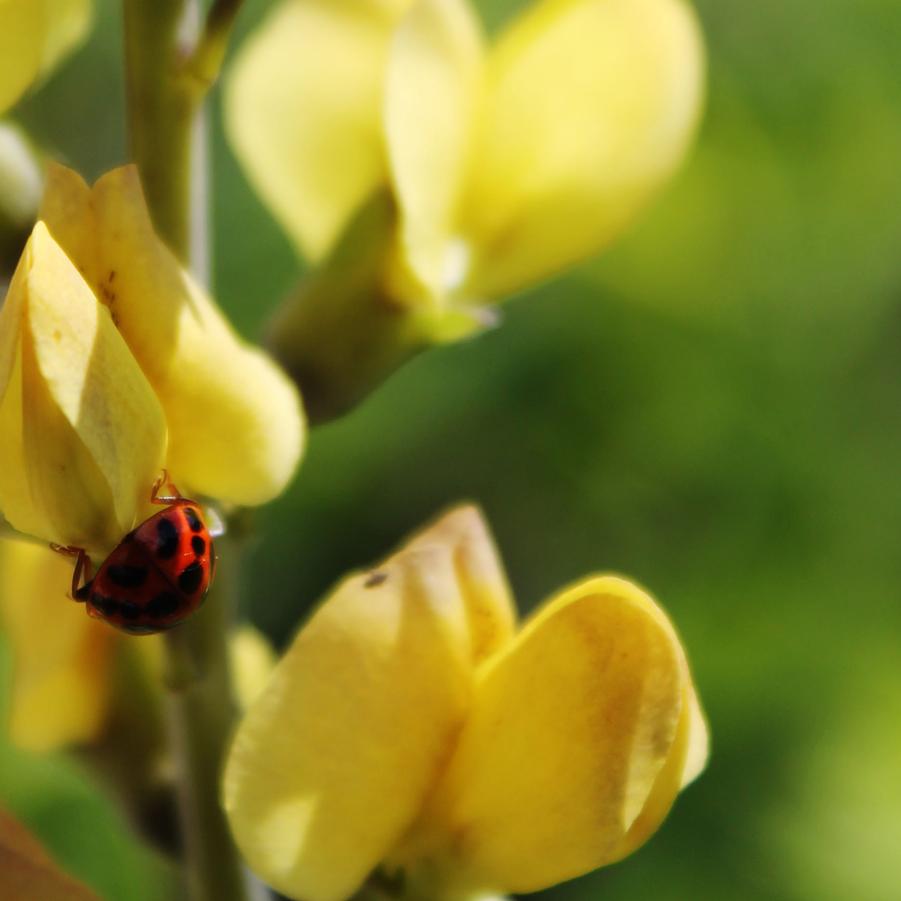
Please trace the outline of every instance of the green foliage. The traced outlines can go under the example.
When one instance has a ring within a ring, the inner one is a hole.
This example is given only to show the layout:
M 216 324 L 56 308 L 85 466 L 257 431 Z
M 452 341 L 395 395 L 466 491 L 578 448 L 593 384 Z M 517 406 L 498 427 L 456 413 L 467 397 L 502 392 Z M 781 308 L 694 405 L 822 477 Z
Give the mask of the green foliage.
M 178 896 L 174 871 L 160 856 L 146 848 L 129 826 L 122 812 L 108 794 L 84 768 L 68 756 L 29 754 L 0 742 L 0 806 L 14 814 L 38 838 L 61 868 L 94 889 L 106 901 L 174 901 Z M 0 713 L 4 720 L 10 675 L 9 656 L 4 642 L 0 641 Z

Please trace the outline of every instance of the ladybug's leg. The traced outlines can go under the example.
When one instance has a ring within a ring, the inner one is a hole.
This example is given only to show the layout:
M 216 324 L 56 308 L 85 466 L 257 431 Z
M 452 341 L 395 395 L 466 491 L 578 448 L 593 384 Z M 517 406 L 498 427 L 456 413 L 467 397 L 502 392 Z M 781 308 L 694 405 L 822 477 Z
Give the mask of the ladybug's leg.
M 167 470 L 163 469 L 160 476 L 157 478 L 152 487 L 150 497 L 150 503 L 165 506 L 171 505 L 183 499 L 183 497 L 178 490 L 170 478 Z M 164 495 L 160 495 L 160 489 L 165 485 L 169 494 Z
M 86 600 L 86 589 L 92 578 L 92 569 L 90 559 L 83 548 L 59 545 L 51 543 L 50 548 L 54 551 L 63 555 L 76 558 L 71 585 L 71 599 L 78 601 Z M 82 585 L 82 575 L 85 579 Z

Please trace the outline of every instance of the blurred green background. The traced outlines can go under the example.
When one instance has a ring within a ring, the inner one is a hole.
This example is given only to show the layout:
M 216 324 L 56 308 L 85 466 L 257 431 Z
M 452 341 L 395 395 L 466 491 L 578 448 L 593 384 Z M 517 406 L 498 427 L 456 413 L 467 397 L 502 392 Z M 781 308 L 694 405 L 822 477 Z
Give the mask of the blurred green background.
M 625 862 L 541 895 L 549 899 L 793 901 L 897 901 L 901 893 L 901 477 L 901 7 L 895 0 L 698 0 L 709 49 L 709 102 L 697 147 L 680 175 L 639 224 L 604 257 L 507 305 L 502 327 L 475 340 L 430 353 L 407 366 L 352 416 L 316 431 L 292 491 L 258 515 L 259 535 L 245 570 L 247 613 L 282 646 L 313 602 L 346 570 L 375 560 L 421 523 L 458 499 L 475 499 L 487 510 L 523 611 L 562 585 L 591 571 L 622 571 L 648 586 L 671 612 L 688 646 L 712 726 L 713 755 L 706 775 L 680 798 L 670 819 L 647 847 Z M 91 43 L 18 110 L 19 118 L 52 151 L 91 177 L 124 160 L 117 3 L 104 0 Z M 224 143 L 217 109 L 212 116 L 217 297 L 246 335 L 256 338 L 268 313 L 297 278 L 299 261 L 246 184 Z M 52 812 L 57 783 L 91 835 L 119 834 L 117 815 L 82 798 L 84 776 L 33 761 L 17 763 L 4 751 L 0 798 L 23 790 L 10 773 L 42 769 L 46 798 L 17 804 L 61 857 L 114 901 L 143 897 L 128 877 L 147 864 L 73 837 Z M 482 1 L 485 20 L 495 28 L 518 3 Z M 269 4 L 252 0 L 240 21 L 245 34 Z

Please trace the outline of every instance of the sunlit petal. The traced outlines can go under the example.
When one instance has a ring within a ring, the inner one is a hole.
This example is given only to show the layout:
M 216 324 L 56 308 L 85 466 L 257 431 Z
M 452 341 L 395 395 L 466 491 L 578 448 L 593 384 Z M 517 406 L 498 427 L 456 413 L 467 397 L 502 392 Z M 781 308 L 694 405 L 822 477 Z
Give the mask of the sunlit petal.
M 245 623 L 231 635 L 229 643 L 229 653 L 237 701 L 241 709 L 249 707 L 263 691 L 276 664 L 277 658 L 274 648 L 260 631 Z
M 37 0 L 37 5 L 42 5 L 44 9 L 45 35 L 42 58 L 42 70 L 46 71 L 54 66 L 83 39 L 91 23 L 93 9 L 91 0 Z
M 478 296 L 502 297 L 593 254 L 618 235 L 682 159 L 697 119 L 702 87 L 702 49 L 694 16 L 681 0 L 541 0 L 528 8 L 502 35 L 489 60 L 487 91 L 472 183 L 465 206 L 466 225 L 478 252 L 467 291 Z
M 135 168 L 127 167 L 108 172 L 92 189 L 87 203 L 78 178 L 57 169 L 51 173 L 42 214 L 77 266 L 94 278 L 94 287 L 162 403 L 169 431 L 168 468 L 182 489 L 241 504 L 260 504 L 282 491 L 295 470 L 303 446 L 304 426 L 298 395 L 291 382 L 265 354 L 239 339 L 215 304 L 154 233 Z M 83 229 L 92 223 L 91 240 Z
M 386 82 L 385 122 L 390 168 L 401 215 L 401 254 L 413 273 L 431 294 L 440 294 L 446 277 L 448 242 L 456 225 L 460 192 L 469 159 L 473 127 L 481 80 L 482 42 L 479 25 L 467 0 L 419 0 L 399 24 L 392 39 Z
M 12 526 L 46 540 L 107 552 L 134 523 L 135 517 L 145 504 L 148 488 L 163 463 L 167 425 L 156 397 L 104 307 L 99 304 L 86 283 L 41 223 L 37 225 L 22 258 L 0 316 L 0 420 L 4 424 L 0 446 L 0 506 Z
M 72 576 L 72 561 L 37 545 L 22 541 L 0 540 L 0 627 L 11 649 L 13 660 L 12 694 L 10 704 L 9 737 L 17 746 L 30 750 L 45 751 L 89 741 L 96 737 L 103 723 L 111 694 L 109 663 L 115 634 L 97 621 L 86 616 L 83 607 L 67 598 Z
M 90 0 L 0 0 L 0 114 L 12 105 L 31 84 L 61 59 L 83 36 L 90 21 L 91 9 Z
M 234 149 L 257 190 L 303 253 L 313 261 L 323 258 L 359 206 L 387 179 L 381 116 L 384 73 L 391 24 L 401 3 L 379 3 L 362 0 L 288 0 L 277 5 L 240 51 L 226 85 L 225 104 L 226 127 Z
M 267 689 L 250 709 L 238 731 L 226 771 L 224 800 L 236 838 L 253 870 L 279 890 L 308 901 L 335 901 L 349 897 L 407 829 L 449 752 L 469 702 L 474 660 L 499 643 L 510 627 L 509 597 L 485 528 L 476 510 L 464 508 L 445 517 L 375 569 L 346 579 L 313 616 L 279 664 Z
M 653 600 L 625 580 L 610 577 L 587 580 L 555 598 L 528 624 L 508 649 L 490 660 L 479 675 L 473 707 L 450 764 L 421 826 L 435 844 L 431 862 L 442 870 L 444 881 L 483 890 L 535 891 L 594 869 L 618 857 L 621 843 L 644 810 L 678 741 L 687 680 L 683 653 L 673 630 L 654 611 Z M 681 759 L 666 794 L 653 799 L 668 806 L 677 791 L 684 755 L 684 736 Z

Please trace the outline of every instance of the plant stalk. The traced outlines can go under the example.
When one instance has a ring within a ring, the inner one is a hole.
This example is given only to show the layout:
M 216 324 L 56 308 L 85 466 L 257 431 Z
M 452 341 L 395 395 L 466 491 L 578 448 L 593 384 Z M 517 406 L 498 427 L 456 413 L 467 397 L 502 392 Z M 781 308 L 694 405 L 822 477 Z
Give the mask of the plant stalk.
M 250 901 L 254 893 L 230 834 L 220 799 L 220 780 L 225 752 L 236 714 L 228 653 L 228 642 L 238 584 L 238 543 L 225 535 L 216 541 L 219 560 L 215 581 L 203 608 L 192 619 L 166 634 L 167 720 L 175 765 L 181 835 L 185 858 L 190 901 Z M 188 70 L 201 16 L 198 0 L 123 0 L 127 112 L 130 156 L 138 166 L 147 201 L 157 232 L 170 248 L 204 282 L 208 271 L 206 144 L 203 123 L 203 101 L 216 73 L 208 70 L 209 80 L 203 84 Z

